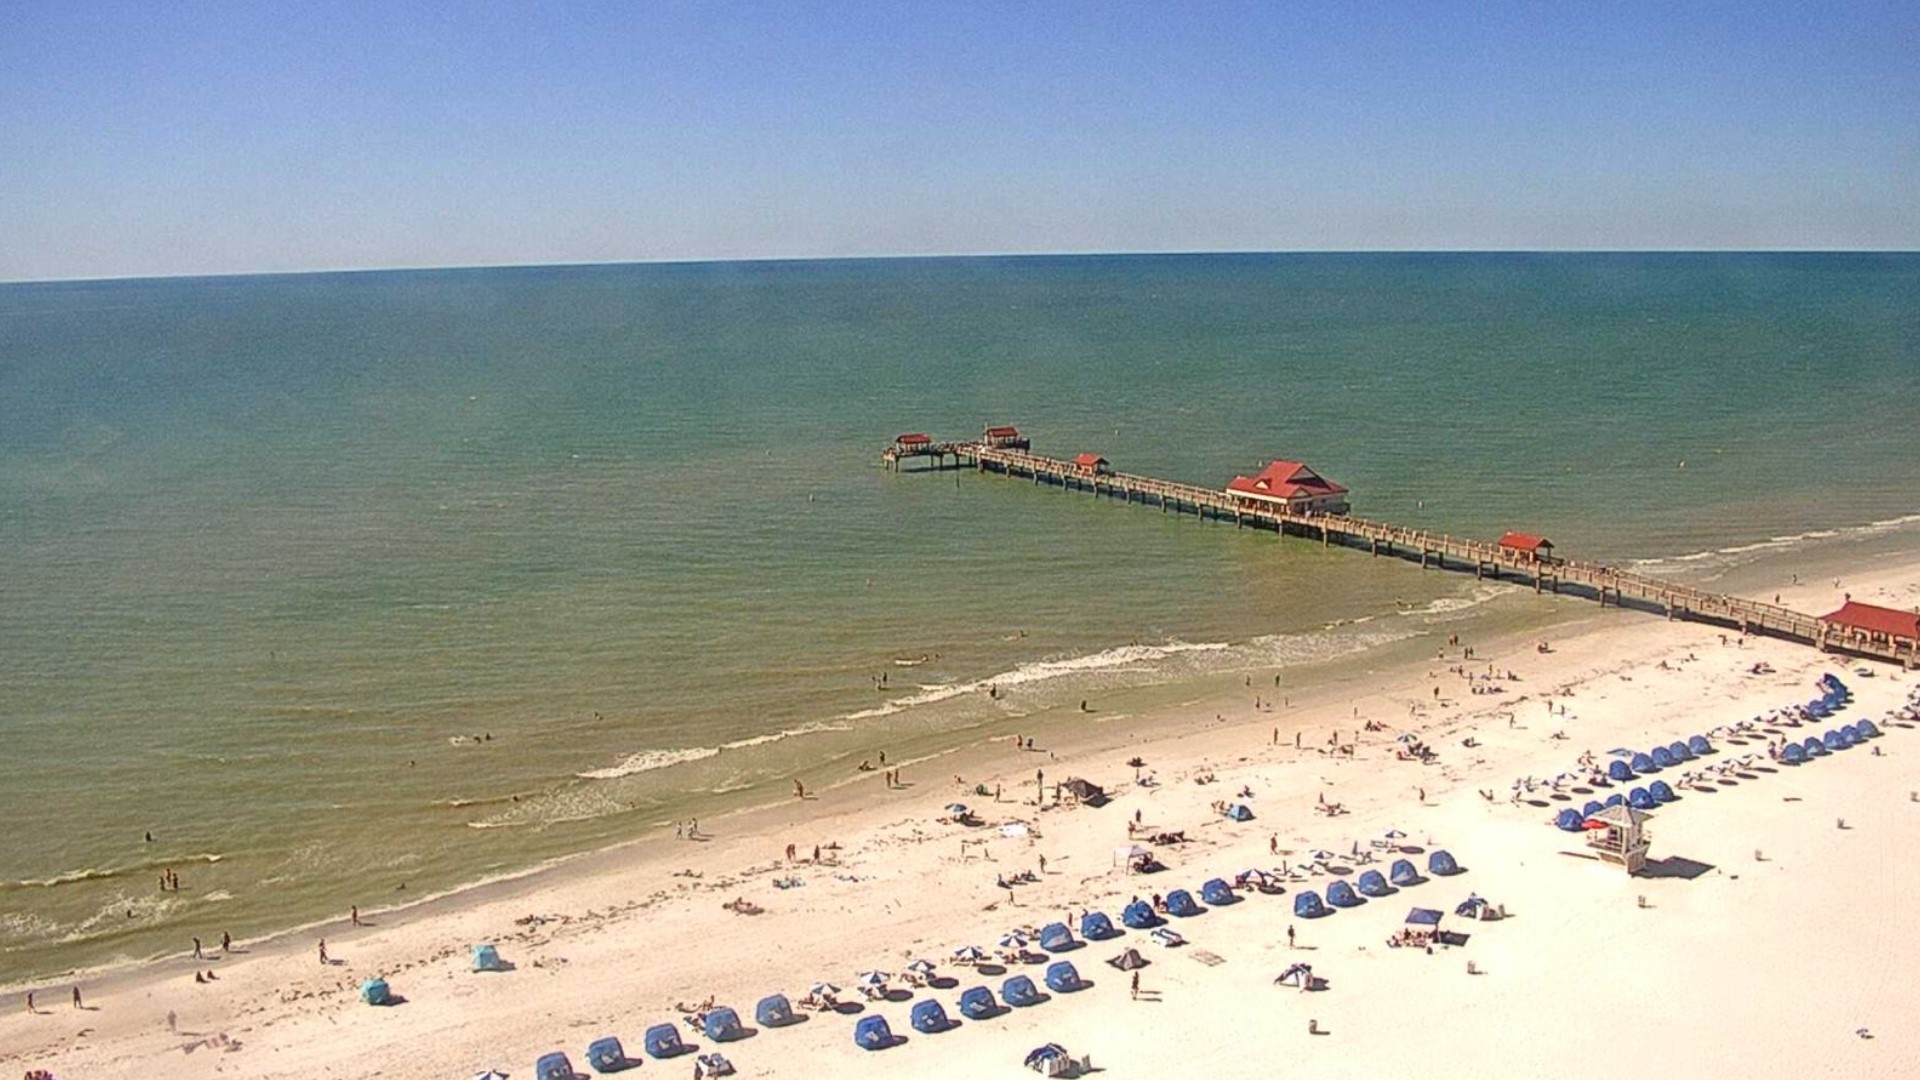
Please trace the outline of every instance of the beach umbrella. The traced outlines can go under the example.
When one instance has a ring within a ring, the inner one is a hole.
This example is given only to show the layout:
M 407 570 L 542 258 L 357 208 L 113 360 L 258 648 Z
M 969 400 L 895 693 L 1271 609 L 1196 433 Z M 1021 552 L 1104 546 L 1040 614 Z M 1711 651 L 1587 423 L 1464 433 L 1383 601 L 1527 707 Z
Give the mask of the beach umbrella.
M 811 996 L 817 997 L 837 995 L 842 992 L 840 987 L 829 982 L 817 982 L 811 985 L 809 992 Z
M 1001 938 L 999 943 L 1001 947 L 1014 949 L 1025 948 L 1029 942 L 1027 937 L 1021 933 L 1016 931 L 1009 933 Z
M 969 945 L 955 949 L 954 958 L 958 960 L 977 961 L 986 959 L 988 954 L 978 946 Z
M 490 1069 L 475 1074 L 473 1080 L 507 1080 L 507 1074 L 501 1072 L 497 1070 Z
M 953 815 L 965 815 L 970 812 L 969 807 L 964 804 L 956 803 L 946 805 L 947 812 Z
M 916 959 L 907 966 L 907 970 L 915 972 L 923 975 L 930 975 L 935 969 L 935 964 L 931 961 L 923 958 L 921 959 Z
M 1404 733 L 1396 737 L 1396 741 L 1403 744 L 1409 744 L 1418 741 L 1416 736 L 1410 733 Z
M 1324 862 L 1332 860 L 1336 857 L 1334 853 L 1323 849 L 1313 849 L 1307 853 L 1308 858 L 1315 861 Z
M 886 985 L 891 977 L 888 973 L 876 970 L 869 970 L 859 974 L 858 980 L 861 984 L 874 987 Z
M 1390 829 L 1382 834 L 1384 839 L 1395 840 L 1404 838 L 1407 834 L 1397 829 Z

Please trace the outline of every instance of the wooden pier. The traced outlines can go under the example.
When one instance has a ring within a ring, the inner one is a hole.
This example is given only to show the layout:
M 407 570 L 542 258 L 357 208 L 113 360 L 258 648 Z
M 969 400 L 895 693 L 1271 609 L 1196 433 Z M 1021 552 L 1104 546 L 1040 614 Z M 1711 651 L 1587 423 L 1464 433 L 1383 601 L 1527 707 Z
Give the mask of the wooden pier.
M 1542 557 L 1485 540 L 1396 526 L 1345 514 L 1295 514 L 1276 508 L 1253 506 L 1225 490 L 1119 472 L 1085 465 L 981 441 L 925 441 L 889 445 L 882 456 L 885 467 L 898 471 L 904 461 L 925 457 L 931 469 L 971 468 L 1071 491 L 1078 491 L 1249 528 L 1256 528 L 1418 563 L 1422 567 L 1474 573 L 1477 578 L 1512 581 L 1532 586 L 1536 592 L 1565 593 L 1611 604 L 1803 643 L 1814 647 L 1899 663 L 1910 668 L 1920 665 L 1920 654 L 1912 642 L 1867 640 L 1787 607 L 1713 592 L 1592 562 Z

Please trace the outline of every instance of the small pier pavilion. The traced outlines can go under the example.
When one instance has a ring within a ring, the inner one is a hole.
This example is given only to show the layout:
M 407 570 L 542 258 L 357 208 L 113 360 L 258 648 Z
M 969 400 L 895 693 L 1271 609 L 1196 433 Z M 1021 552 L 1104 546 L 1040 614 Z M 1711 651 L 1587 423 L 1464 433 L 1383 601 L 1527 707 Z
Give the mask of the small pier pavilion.
M 1276 460 L 1254 477 L 1237 476 L 1221 489 L 1126 473 L 1096 453 L 1061 459 L 1031 453 L 1029 443 L 997 445 L 991 440 L 940 442 L 921 432 L 899 436 L 881 452 L 884 467 L 898 472 L 903 461 L 926 458 L 931 469 L 969 469 L 1158 508 L 1163 511 L 1299 537 L 1417 563 L 1420 567 L 1473 572 L 1475 576 L 1530 585 L 1536 592 L 1565 593 L 1612 604 L 1794 641 L 1829 650 L 1920 667 L 1920 615 L 1852 603 L 1821 619 L 1775 604 L 1715 592 L 1594 562 L 1558 557 L 1550 540 L 1532 533 L 1507 532 L 1496 542 L 1373 521 L 1351 515 L 1347 489 L 1296 460 Z

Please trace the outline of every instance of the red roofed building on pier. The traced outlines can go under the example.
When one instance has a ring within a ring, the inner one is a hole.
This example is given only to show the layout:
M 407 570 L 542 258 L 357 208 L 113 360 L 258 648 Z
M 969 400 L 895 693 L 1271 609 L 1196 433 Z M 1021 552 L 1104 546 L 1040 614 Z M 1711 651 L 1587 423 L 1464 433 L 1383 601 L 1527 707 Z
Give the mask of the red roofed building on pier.
M 1226 489 L 1245 509 L 1268 512 L 1276 511 L 1295 514 L 1329 513 L 1344 514 L 1350 508 L 1345 496 L 1348 489 L 1321 476 L 1301 462 L 1275 460 L 1254 477 L 1236 476 Z
M 1847 600 L 1839 610 L 1820 617 L 1819 621 L 1830 636 L 1829 641 L 1843 646 L 1850 641 L 1893 646 L 1912 652 L 1920 649 L 1920 614 Z
M 1092 475 L 1102 475 L 1111 474 L 1112 470 L 1108 459 L 1093 453 L 1079 453 L 1073 460 L 1073 464 L 1079 472 Z
M 1030 440 L 1021 436 L 1017 428 L 1010 426 L 994 426 L 984 429 L 983 440 L 987 445 L 995 448 L 1025 450 L 1030 449 Z
M 1554 545 L 1545 537 L 1532 534 L 1508 531 L 1498 540 L 1498 546 L 1504 552 L 1520 556 L 1534 562 L 1551 562 Z

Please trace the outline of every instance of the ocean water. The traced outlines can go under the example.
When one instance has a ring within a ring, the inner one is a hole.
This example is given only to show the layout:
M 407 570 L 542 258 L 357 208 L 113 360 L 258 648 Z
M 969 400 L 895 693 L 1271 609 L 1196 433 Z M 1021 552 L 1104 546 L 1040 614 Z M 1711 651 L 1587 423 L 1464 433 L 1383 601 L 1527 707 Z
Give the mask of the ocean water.
M 0 822 L 0 970 L 15 978 L 176 950 L 226 929 L 243 936 L 459 885 L 642 834 L 665 820 L 783 797 L 795 775 L 817 787 L 880 746 L 935 748 L 977 738 L 1082 698 L 1226 684 L 1499 616 L 1501 589 L 1343 552 L 970 473 L 885 473 L 877 453 L 899 431 L 967 437 L 988 423 L 1018 423 L 1043 453 L 1101 452 L 1127 471 L 1220 484 L 1277 456 L 1298 456 L 1351 487 L 1360 514 L 1476 535 L 1532 528 L 1574 553 L 1709 578 L 1752 557 L 1900 531 L 1920 507 L 1920 256 L 1793 255 L 1327 255 L 1023 258 L 509 269 L 0 286 Z M 158 891 L 165 866 L 186 886 Z

